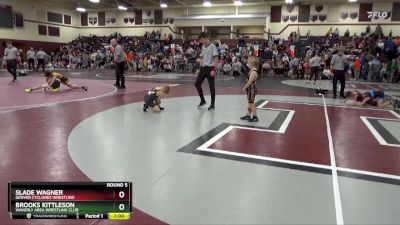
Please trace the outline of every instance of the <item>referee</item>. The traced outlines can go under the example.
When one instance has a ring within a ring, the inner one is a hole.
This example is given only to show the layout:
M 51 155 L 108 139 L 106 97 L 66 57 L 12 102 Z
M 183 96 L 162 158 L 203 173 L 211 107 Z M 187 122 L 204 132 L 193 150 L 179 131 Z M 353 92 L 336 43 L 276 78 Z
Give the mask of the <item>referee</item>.
M 346 57 L 344 54 L 344 49 L 345 48 L 341 47 L 338 52 L 337 54 L 333 55 L 331 62 L 331 71 L 332 69 L 334 74 L 333 81 L 333 94 L 334 94 L 333 98 L 337 98 L 337 84 L 339 80 L 341 85 L 340 92 L 340 97 L 345 98 L 344 94 L 345 84 L 345 65 L 347 62 Z
M 203 93 L 202 87 L 201 87 L 204 80 L 206 77 L 209 84 L 209 88 L 211 93 L 211 104 L 207 110 L 215 110 L 215 84 L 216 66 L 218 63 L 218 52 L 216 47 L 210 40 L 208 35 L 203 31 L 199 36 L 199 41 L 203 44 L 202 49 L 199 60 L 201 67 L 196 81 L 195 86 L 198 92 L 201 101 L 198 107 L 200 107 L 206 104 Z
M 34 70 L 35 66 L 35 53 L 33 49 L 33 47 L 31 47 L 30 50 L 27 51 L 27 56 L 29 69 L 30 71 L 33 67 Z
M 11 42 L 7 42 L 6 44 L 7 46 L 4 51 L 4 57 L 6 61 L 7 65 L 7 69 L 9 73 L 13 75 L 13 78 L 12 82 L 16 81 L 17 77 L 17 58 L 19 58 L 19 54 L 20 54 L 17 48 L 13 47 L 12 43 Z
M 41 49 L 43 48 L 40 48 L 36 55 L 37 55 L 37 59 L 38 63 L 37 64 L 37 68 L 36 70 L 38 71 L 40 66 L 41 66 L 43 71 L 45 71 L 45 60 L 47 56 L 47 54 Z
M 116 67 L 116 81 L 115 86 L 118 88 L 126 88 L 125 85 L 125 80 L 124 73 L 125 69 L 126 55 L 122 47 L 118 42 L 116 39 L 112 39 L 110 42 L 114 49 L 114 60 Z

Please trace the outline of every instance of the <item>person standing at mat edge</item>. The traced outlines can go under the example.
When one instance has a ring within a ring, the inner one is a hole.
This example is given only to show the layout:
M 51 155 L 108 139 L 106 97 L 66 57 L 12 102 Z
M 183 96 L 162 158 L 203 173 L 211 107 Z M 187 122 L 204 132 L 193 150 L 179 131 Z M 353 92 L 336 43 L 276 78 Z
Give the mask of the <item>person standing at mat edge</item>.
M 215 110 L 215 86 L 216 66 L 218 63 L 218 52 L 216 47 L 210 40 L 208 35 L 203 31 L 199 36 L 199 41 L 203 44 L 199 60 L 201 67 L 196 81 L 195 86 L 198 92 L 201 101 L 198 107 L 200 107 L 206 104 L 204 97 L 202 88 L 202 84 L 205 78 L 207 78 L 211 94 L 211 104 L 207 110 Z
M 13 75 L 13 79 L 12 82 L 16 81 L 17 77 L 17 59 L 20 60 L 19 57 L 20 54 L 17 48 L 14 47 L 11 42 L 7 42 L 6 44 L 7 46 L 4 50 L 4 59 L 6 60 L 7 70 L 9 73 Z
M 344 94 L 345 82 L 345 65 L 347 62 L 346 56 L 344 54 L 344 49 L 345 48 L 341 47 L 338 52 L 337 54 L 333 55 L 331 62 L 331 71 L 332 69 L 334 74 L 333 81 L 333 98 L 337 98 L 337 84 L 339 80 L 341 85 L 340 92 L 340 97 L 345 98 Z
M 40 66 L 41 66 L 43 71 L 45 71 L 45 62 L 47 55 L 43 50 L 44 49 L 40 48 L 36 55 L 37 57 L 37 68 L 36 70 L 38 71 Z
M 118 88 L 125 88 L 125 79 L 124 75 L 125 67 L 126 56 L 124 51 L 122 47 L 115 38 L 110 41 L 111 44 L 114 48 L 114 60 L 116 68 L 116 81 L 115 86 Z
M 27 51 L 27 55 L 28 63 L 29 70 L 32 70 L 32 67 L 34 70 L 35 66 L 35 53 L 33 47 L 31 47 L 30 50 Z
M 260 63 L 260 61 L 258 57 L 251 57 L 249 60 L 248 64 L 248 68 L 252 69 L 248 73 L 246 80 L 247 80 L 245 85 L 243 88 L 243 92 L 247 94 L 248 105 L 247 108 L 247 114 L 239 119 L 243 120 L 246 120 L 250 122 L 256 122 L 260 121 L 258 120 L 256 108 L 255 103 L 255 97 L 257 93 L 256 82 L 256 81 L 258 77 L 258 70 Z

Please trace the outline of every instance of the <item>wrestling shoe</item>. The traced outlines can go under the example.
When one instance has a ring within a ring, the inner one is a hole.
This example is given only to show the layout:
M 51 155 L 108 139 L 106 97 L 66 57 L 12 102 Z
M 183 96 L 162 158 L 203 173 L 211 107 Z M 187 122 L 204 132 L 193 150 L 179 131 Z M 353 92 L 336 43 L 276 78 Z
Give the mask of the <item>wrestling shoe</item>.
M 239 118 L 242 120 L 250 120 L 251 119 L 250 115 L 246 115 L 242 117 Z
M 34 90 L 32 89 L 25 89 L 25 92 L 28 93 L 32 92 Z
M 161 111 L 164 110 L 165 110 L 165 108 L 160 106 L 159 107 Z
M 257 116 L 253 116 L 252 118 L 247 121 L 251 122 L 258 122 L 259 120 Z
M 82 88 L 85 92 L 86 91 L 88 90 L 87 86 L 83 86 Z
M 60 90 L 60 88 L 56 88 L 51 90 L 53 91 L 51 92 L 59 92 Z
M 143 111 L 146 112 L 147 112 L 148 106 L 149 105 L 145 104 L 143 106 Z
M 201 107 L 205 105 L 206 103 L 206 101 L 201 101 L 199 105 L 196 107 Z
M 214 110 L 215 110 L 215 106 L 214 105 L 210 105 L 208 109 L 209 111 Z

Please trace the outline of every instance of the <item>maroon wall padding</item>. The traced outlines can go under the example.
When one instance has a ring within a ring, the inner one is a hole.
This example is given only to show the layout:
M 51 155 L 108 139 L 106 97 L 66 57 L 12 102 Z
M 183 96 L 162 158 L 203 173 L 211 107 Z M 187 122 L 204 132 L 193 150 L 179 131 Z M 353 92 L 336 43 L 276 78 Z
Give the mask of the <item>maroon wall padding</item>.
M 311 9 L 310 5 L 299 5 L 298 20 L 298 22 L 309 22 L 310 20 L 310 7 Z
M 274 22 L 281 22 L 282 10 L 282 6 L 271 6 L 271 20 L 269 21 Z
M 18 27 L 24 27 L 24 23 L 23 14 L 21 13 L 15 13 L 15 26 Z
M 360 4 L 359 13 L 359 22 L 370 22 L 372 18 L 368 18 L 368 13 L 366 12 L 371 11 L 372 11 L 373 5 L 372 3 L 362 3 Z
M 13 11 L 12 6 L 0 4 L 0 27 L 9 28 L 13 28 Z
M 155 24 L 162 24 L 163 16 L 163 11 L 161 10 L 154 10 L 154 14 Z
M 47 35 L 47 26 L 43 25 L 38 25 L 38 31 L 39 35 Z
M 55 36 L 59 37 L 60 35 L 60 28 L 58 27 L 48 26 L 48 32 L 49 36 Z
M 105 12 L 98 12 L 98 25 L 101 26 L 105 26 Z
M 88 26 L 88 14 L 86 13 L 82 13 L 81 16 L 81 26 Z
M 72 24 L 71 21 L 71 16 L 69 15 L 64 15 L 64 24 L 72 25 L 70 24 Z
M 391 16 L 391 20 L 394 21 L 400 21 L 400 2 L 394 2 L 393 5 Z
M 142 11 L 140 10 L 136 11 L 135 12 L 135 24 L 137 25 L 141 25 L 142 23 Z

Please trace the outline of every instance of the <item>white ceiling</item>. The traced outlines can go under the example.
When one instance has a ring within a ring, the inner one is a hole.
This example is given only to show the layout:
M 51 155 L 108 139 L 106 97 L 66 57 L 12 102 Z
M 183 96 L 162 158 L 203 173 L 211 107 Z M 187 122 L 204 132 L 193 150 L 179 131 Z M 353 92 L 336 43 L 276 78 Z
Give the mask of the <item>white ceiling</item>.
M 137 9 L 160 8 L 160 1 L 167 3 L 169 8 L 176 8 L 197 7 L 201 6 L 204 0 L 100 0 L 100 3 L 92 3 L 87 0 L 46 0 L 46 3 L 62 6 L 65 8 L 74 9 L 78 6 L 84 7 L 89 10 L 110 9 L 115 9 L 118 3 L 128 7 L 130 9 Z M 284 4 L 285 0 L 242 0 L 245 5 L 251 5 L 276 4 Z M 329 3 L 348 2 L 348 0 L 293 0 L 297 3 L 303 3 L 307 4 L 312 3 Z M 214 5 L 223 6 L 233 6 L 233 0 L 210 0 Z M 393 2 L 393 0 L 358 0 L 358 2 Z M 35 1 L 43 2 L 39 0 Z

